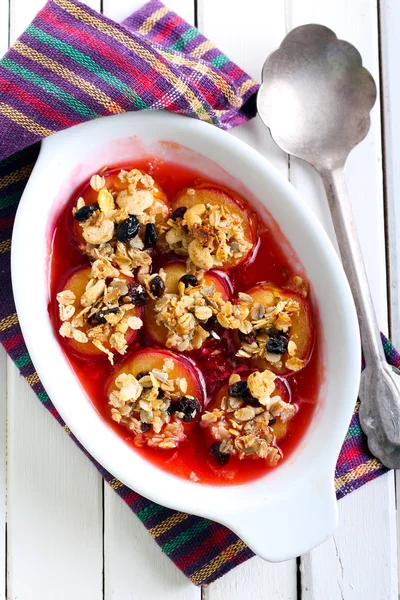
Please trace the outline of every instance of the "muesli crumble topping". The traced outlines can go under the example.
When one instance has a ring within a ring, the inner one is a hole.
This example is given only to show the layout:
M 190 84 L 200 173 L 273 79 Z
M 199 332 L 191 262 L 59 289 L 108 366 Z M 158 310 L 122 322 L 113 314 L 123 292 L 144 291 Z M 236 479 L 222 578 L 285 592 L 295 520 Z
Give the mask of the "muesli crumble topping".
M 171 217 L 167 223 L 168 228 L 165 235 L 165 239 L 169 247 L 177 254 L 188 256 L 196 268 L 208 270 L 220 266 L 230 260 L 237 260 L 245 256 L 253 246 L 246 240 L 243 220 L 237 213 L 230 211 L 224 204 L 198 203 L 187 209 L 183 207 L 176 209 L 181 213 L 175 218 Z
M 282 366 L 282 355 L 288 353 L 289 357 L 284 362 L 287 369 L 297 371 L 304 367 L 304 361 L 296 357 L 297 347 L 295 342 L 290 339 L 290 329 L 292 325 L 292 316 L 299 314 L 300 306 L 296 300 L 288 297 L 284 299 L 270 291 L 264 291 L 265 302 L 261 303 L 253 300 L 251 295 L 239 292 L 237 304 L 232 305 L 228 304 L 217 318 L 222 327 L 239 330 L 240 348 L 236 355 L 242 358 L 261 358 L 278 367 Z
M 170 378 L 170 371 L 175 367 L 172 359 L 165 359 L 162 369 L 154 369 L 134 375 L 125 373 L 121 373 L 115 380 L 115 385 L 109 396 L 109 402 L 112 419 L 127 426 L 135 435 L 134 441 L 138 445 L 146 445 L 166 449 L 176 448 L 179 443 L 185 439 L 183 424 L 195 419 L 200 409 L 199 401 L 192 396 L 186 395 L 188 383 L 186 378 Z
M 123 274 L 127 276 L 132 276 L 132 270 L 139 268 L 141 274 L 150 272 L 151 256 L 147 249 L 152 248 L 157 242 L 157 219 L 167 219 L 168 213 L 168 206 L 159 198 L 160 192 L 151 176 L 143 173 L 136 168 L 128 172 L 124 170 L 120 171 L 118 178 L 125 187 L 121 190 L 106 187 L 106 181 L 104 177 L 98 174 L 93 176 L 90 181 L 91 188 L 97 192 L 97 202 L 87 206 L 83 198 L 79 198 L 73 212 L 75 218 L 79 223 L 85 243 L 80 248 L 93 259 L 102 258 L 106 259 Z
M 109 361 L 113 364 L 113 349 L 120 354 L 125 354 L 128 346 L 126 337 L 129 330 L 136 330 L 141 328 L 143 324 L 142 320 L 134 315 L 135 307 L 129 296 L 129 286 L 125 279 L 118 277 L 119 273 L 107 263 L 102 264 L 99 260 L 93 263 L 91 270 L 92 277 L 88 282 L 85 290 L 79 299 L 71 290 L 66 289 L 56 295 L 59 308 L 59 313 L 62 324 L 59 330 L 61 336 L 71 338 L 80 343 L 84 344 L 91 343 L 108 356 Z
M 219 313 L 226 303 L 223 299 L 221 292 L 217 292 L 215 284 L 208 284 L 204 281 L 202 273 L 198 273 L 197 277 L 191 276 L 193 285 L 189 284 L 185 285 L 185 277 L 189 280 L 189 276 L 183 276 L 178 285 L 178 293 L 167 293 L 155 303 L 156 322 L 166 328 L 168 333 L 166 344 L 167 348 L 174 348 L 180 351 L 188 351 L 201 348 L 204 341 L 211 335 L 205 328 L 208 321 Z
M 211 452 L 221 464 L 225 464 L 231 455 L 236 455 L 241 459 L 248 457 L 268 459 L 271 464 L 276 464 L 282 456 L 275 445 L 275 436 L 271 426 L 278 416 L 283 423 L 292 418 L 296 412 L 296 407 L 284 401 L 277 395 L 273 396 L 276 375 L 268 370 L 253 373 L 242 381 L 239 374 L 232 374 L 229 380 L 228 394 L 222 398 L 220 407 L 203 413 L 202 418 L 202 427 L 211 427 L 211 435 L 217 441 L 211 448 Z

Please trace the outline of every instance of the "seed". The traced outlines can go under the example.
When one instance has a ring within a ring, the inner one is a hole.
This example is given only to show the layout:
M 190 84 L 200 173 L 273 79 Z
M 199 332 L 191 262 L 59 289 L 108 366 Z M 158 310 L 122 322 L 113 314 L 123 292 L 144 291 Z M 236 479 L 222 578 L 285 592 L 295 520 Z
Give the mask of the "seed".
M 140 231 L 140 224 L 136 216 L 132 215 L 125 220 L 117 227 L 116 234 L 117 240 L 124 243 L 127 242 L 136 236 Z
M 187 208 L 185 207 L 180 207 L 176 209 L 171 216 L 171 219 L 174 221 L 181 218 L 185 215 Z
M 74 214 L 74 218 L 79 222 L 83 222 L 90 218 L 95 211 L 98 210 L 99 206 L 96 202 L 92 204 L 86 205 L 77 210 Z
M 190 286 L 194 287 L 198 285 L 198 281 L 196 277 L 192 274 L 185 274 L 180 278 L 180 282 L 182 282 L 186 288 Z
M 285 335 L 275 334 L 268 339 L 266 346 L 267 351 L 276 354 L 284 354 L 287 350 L 288 344 L 288 340 Z
M 90 325 L 95 325 L 104 324 L 106 321 L 105 315 L 110 314 L 117 314 L 121 311 L 120 310 L 118 307 L 116 307 L 108 309 L 104 310 L 101 310 L 95 313 L 88 318 L 87 321 Z
M 148 432 L 151 428 L 151 425 L 148 423 L 146 423 L 142 422 L 140 426 L 141 431 L 144 433 Z
M 211 445 L 211 446 L 209 450 L 210 453 L 216 460 L 220 465 L 226 465 L 230 458 L 230 454 L 222 452 L 220 450 L 220 442 L 216 442 Z
M 248 385 L 246 380 L 242 380 L 235 383 L 230 386 L 228 392 L 231 397 L 237 397 L 242 398 L 248 394 Z
M 155 225 L 152 223 L 147 223 L 146 226 L 144 240 L 144 248 L 152 248 L 156 245 L 157 241 L 157 234 Z
M 144 306 L 148 301 L 148 296 L 145 288 L 142 284 L 135 282 L 128 284 L 128 294 L 131 301 L 135 306 Z
M 165 290 L 165 286 L 164 283 L 159 275 L 156 275 L 149 283 L 150 292 L 151 292 L 153 296 L 158 298 L 162 296 L 163 295 Z

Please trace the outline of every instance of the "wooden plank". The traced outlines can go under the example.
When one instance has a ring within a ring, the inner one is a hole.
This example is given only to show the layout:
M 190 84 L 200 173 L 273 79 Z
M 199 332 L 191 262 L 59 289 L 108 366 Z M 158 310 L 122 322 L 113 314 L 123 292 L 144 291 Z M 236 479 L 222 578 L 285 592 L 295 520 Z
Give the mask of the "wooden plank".
M 8 597 L 35 600 L 64 600 L 77 599 L 98 600 L 102 599 L 102 509 L 101 478 L 85 456 L 72 442 L 51 415 L 42 406 L 28 385 L 9 360 L 8 367 L 8 525 L 7 530 L 8 552 Z
M 262 65 L 265 59 L 280 43 L 285 34 L 285 3 L 272 0 L 247 0 L 245 8 L 242 0 L 199 0 L 199 29 L 244 70 L 256 79 L 260 81 Z M 241 600 L 253 598 L 266 598 L 288 600 L 297 599 L 296 560 L 280 564 L 269 564 L 256 557 L 203 590 L 204 600 L 218 600 L 225 598 Z M 284 176 L 288 176 L 288 158 L 273 142 L 268 131 L 257 118 L 231 132 L 242 139 L 269 159 Z
M 6 600 L 6 545 L 7 541 L 6 536 L 7 532 L 6 525 L 7 516 L 6 511 L 7 494 L 6 485 L 6 471 L 7 449 L 7 435 L 6 431 L 7 423 L 7 415 L 6 408 L 7 404 L 6 391 L 7 374 L 6 373 L 6 353 L 0 345 L 0 600 Z
M 8 590 L 8 598 L 28 598 L 32 600 L 68 600 L 72 599 L 102 600 L 103 595 L 102 480 L 95 469 L 40 403 L 16 369 L 9 360 L 8 367 Z M 44 0 L 31 0 L 28 4 L 22 0 L 11 0 L 10 32 L 11 42 L 21 33 L 44 4 Z M 100 0 L 91 2 L 91 6 L 100 7 Z
M 302 560 L 302 600 L 317 600 L 321 598 L 337 599 L 380 598 L 391 600 L 397 597 L 397 570 L 394 558 L 396 554 L 394 489 L 394 473 L 390 473 L 347 497 L 340 502 L 340 525 L 334 537 Z M 371 130 L 367 138 L 351 155 L 347 167 L 347 180 L 378 318 L 381 328 L 387 331 L 386 277 L 380 115 L 379 99 L 372 115 Z M 371 71 L 379 86 L 379 68 L 377 6 L 373 0 L 355 0 L 351 3 L 344 0 L 326 0 L 322 3 L 315 0 L 301 0 L 287 4 L 286 18 L 288 29 L 309 22 L 317 22 L 332 28 L 339 37 L 350 41 L 360 50 L 367 68 Z M 316 212 L 331 235 L 332 229 L 319 176 L 301 161 L 291 158 L 290 180 Z
M 390 294 L 390 327 L 392 341 L 398 349 L 400 345 L 400 245 L 399 241 L 400 223 L 400 208 L 398 200 L 400 196 L 400 140 L 398 134 L 400 127 L 400 117 L 398 113 L 398 108 L 400 101 L 400 79 L 396 61 L 396 56 L 400 47 L 400 4 L 394 0 L 379 1 L 380 13 L 381 80 L 382 88 L 382 103 L 384 134 L 384 170 L 387 216 L 387 244 L 389 264 Z M 400 547 L 400 500 L 397 492 L 397 540 L 398 550 Z M 396 490 L 400 490 L 400 471 L 396 472 Z
M 178 570 L 167 556 L 162 552 L 144 527 L 133 513 L 111 488 L 105 485 L 104 542 L 105 574 L 105 600 L 112 600 L 168 600 L 200 600 L 201 590 L 197 588 Z M 120 0 L 116 3 L 112 0 L 104 0 L 103 13 L 120 22 L 143 4 L 142 0 Z M 168 0 L 168 6 L 190 22 L 194 22 L 194 2 L 186 0 Z

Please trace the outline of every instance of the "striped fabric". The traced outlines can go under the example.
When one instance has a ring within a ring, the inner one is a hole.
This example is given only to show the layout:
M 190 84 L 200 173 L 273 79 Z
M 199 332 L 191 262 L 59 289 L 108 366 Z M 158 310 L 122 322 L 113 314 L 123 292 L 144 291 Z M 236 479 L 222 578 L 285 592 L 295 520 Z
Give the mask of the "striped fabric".
M 0 142 L 0 160 L 57 131 L 96 117 L 136 110 L 165 109 L 191 116 L 227 129 L 244 122 L 255 114 L 255 95 L 258 85 L 195 29 L 156 0 L 150 2 L 120 25 L 73 0 L 50 0 L 0 62 L 0 129 L 3 133 Z
M 254 555 L 241 540 L 225 527 L 207 520 L 167 509 L 151 502 L 124 486 L 90 457 L 61 419 L 43 388 L 25 347 L 13 301 L 10 272 L 10 251 L 13 222 L 18 203 L 39 151 L 37 141 L 53 132 L 97 116 L 132 110 L 164 108 L 208 121 L 222 128 L 238 125 L 255 114 L 254 95 L 257 85 L 196 30 L 156 0 L 150 2 L 120 26 L 73 0 L 51 0 L 0 63 L 0 125 L 2 133 L 0 143 L 0 190 L 0 341 L 40 400 L 93 463 L 105 479 L 133 510 L 165 553 L 197 585 L 210 583 Z M 338 499 L 386 471 L 369 453 L 359 423 L 357 405 L 337 464 L 336 475 L 336 490 Z M 394 367 L 400 368 L 400 357 L 388 341 L 384 340 L 387 359 Z

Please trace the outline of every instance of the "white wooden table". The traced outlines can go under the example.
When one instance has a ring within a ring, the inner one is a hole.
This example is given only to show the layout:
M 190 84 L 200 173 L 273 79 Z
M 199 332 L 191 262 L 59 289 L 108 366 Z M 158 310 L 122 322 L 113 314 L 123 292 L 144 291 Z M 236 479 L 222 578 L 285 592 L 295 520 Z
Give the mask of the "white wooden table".
M 396 600 L 398 593 L 395 476 L 393 471 L 340 500 L 340 525 L 334 537 L 309 554 L 275 566 L 254 558 L 202 591 L 185 578 L 161 551 L 136 517 L 101 477 L 39 402 L 2 350 L 0 359 L 0 600 L 228 600 Z M 311 21 L 329 26 L 340 36 L 356 45 L 381 90 L 372 115 L 372 127 L 366 141 L 351 154 L 347 171 L 348 182 L 380 327 L 400 345 L 399 287 L 400 255 L 396 239 L 396 223 L 400 226 L 400 193 L 400 71 L 397 63 L 400 50 L 400 0 L 168 0 L 168 5 L 193 24 L 258 80 L 263 61 L 291 28 Z M 261 152 L 289 179 L 316 212 L 331 235 L 332 231 L 321 183 L 311 168 L 279 151 L 257 119 L 233 132 Z M 16 39 L 43 5 L 45 0 L 0 0 L 0 54 Z M 90 5 L 119 21 L 143 3 L 139 0 L 90 0 Z

